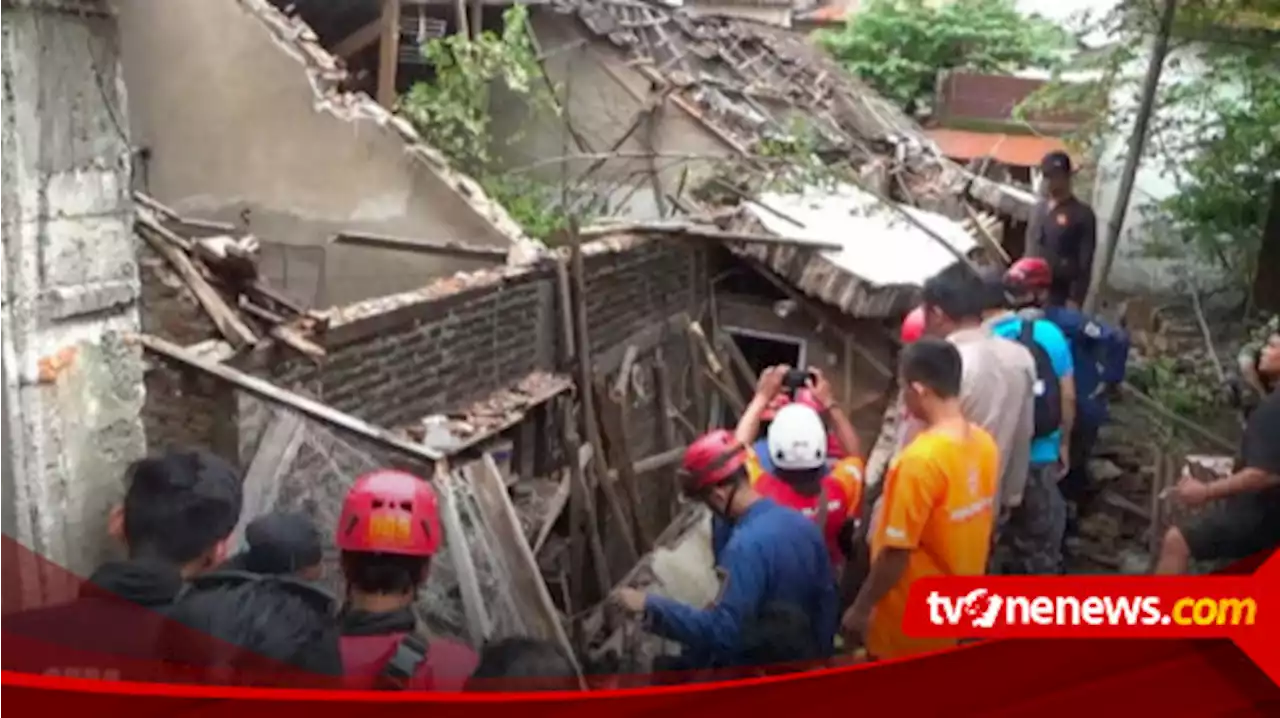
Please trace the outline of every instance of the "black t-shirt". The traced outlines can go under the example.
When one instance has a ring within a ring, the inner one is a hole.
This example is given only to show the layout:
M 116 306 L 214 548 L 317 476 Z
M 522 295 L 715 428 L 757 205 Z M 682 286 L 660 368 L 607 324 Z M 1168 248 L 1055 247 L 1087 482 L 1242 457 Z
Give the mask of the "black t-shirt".
M 1250 417 L 1242 440 L 1238 468 L 1253 468 L 1262 470 L 1280 476 L 1280 389 L 1270 393 L 1254 411 Z
M 1062 294 L 1061 298 L 1082 302 L 1089 288 L 1096 243 L 1096 217 L 1091 207 L 1073 196 L 1053 208 L 1046 200 L 1036 208 L 1039 215 L 1038 230 L 1040 251 L 1051 266 L 1055 293 Z

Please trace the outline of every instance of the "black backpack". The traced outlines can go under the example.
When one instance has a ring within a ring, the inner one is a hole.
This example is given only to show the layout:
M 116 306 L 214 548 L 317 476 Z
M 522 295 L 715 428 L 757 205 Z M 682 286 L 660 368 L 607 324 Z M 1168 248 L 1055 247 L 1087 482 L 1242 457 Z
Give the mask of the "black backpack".
M 405 690 L 421 665 L 427 660 L 429 653 L 429 643 L 416 629 L 408 633 L 398 642 L 393 653 L 376 678 L 375 690 Z
M 1034 338 L 1034 319 L 1022 318 L 1017 341 L 1031 352 L 1034 359 L 1036 372 L 1034 414 L 1034 438 L 1039 439 L 1050 435 L 1061 427 L 1061 390 L 1059 380 L 1048 352 Z

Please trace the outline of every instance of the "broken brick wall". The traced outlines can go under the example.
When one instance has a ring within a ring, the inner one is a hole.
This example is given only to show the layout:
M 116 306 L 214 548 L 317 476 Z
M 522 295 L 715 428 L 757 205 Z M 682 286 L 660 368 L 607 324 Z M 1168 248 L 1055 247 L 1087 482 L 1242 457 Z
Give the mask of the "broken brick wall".
M 559 286 L 553 264 L 518 268 L 502 268 L 438 280 L 421 290 L 362 302 L 336 311 L 330 329 L 320 340 L 328 354 L 320 363 L 276 351 L 235 360 L 240 366 L 380 426 L 397 429 L 433 414 L 457 409 L 515 383 L 534 371 L 571 370 L 557 365 L 563 334 Z M 653 328 L 666 326 L 673 315 L 693 312 L 705 299 L 705 262 L 702 251 L 682 244 L 631 239 L 593 243 L 584 248 L 587 318 L 592 351 L 599 371 L 616 372 L 628 339 L 652 344 Z M 246 466 L 264 425 L 259 415 L 241 402 L 234 423 L 239 424 L 239 448 L 229 453 Z M 633 452 L 651 453 L 657 432 L 654 411 L 637 409 Z M 683 367 L 678 342 L 667 361 L 675 368 Z M 203 394 L 203 401 L 220 403 L 216 392 Z M 200 400 L 188 396 L 185 401 L 194 408 Z
M 228 457 L 235 457 L 235 397 L 210 376 L 175 364 L 150 360 L 144 375 L 146 394 L 142 415 L 149 453 L 159 453 L 170 447 L 208 447 Z M 182 280 L 146 242 L 134 235 L 141 286 L 141 328 L 144 333 L 162 338 L 181 346 L 191 346 L 219 337 L 217 328 Z

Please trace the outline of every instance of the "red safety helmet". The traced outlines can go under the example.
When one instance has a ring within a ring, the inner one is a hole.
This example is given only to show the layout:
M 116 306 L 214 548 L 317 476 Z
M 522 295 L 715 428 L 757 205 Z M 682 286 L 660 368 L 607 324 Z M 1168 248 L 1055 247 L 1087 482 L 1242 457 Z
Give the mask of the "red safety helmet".
M 779 393 L 769 402 L 761 416 L 762 421 L 772 421 L 778 410 L 790 403 L 791 399 L 784 393 Z
M 399 554 L 410 556 L 429 557 L 435 554 L 441 543 L 441 535 L 437 495 L 427 481 L 406 472 L 395 470 L 378 470 L 358 477 L 344 499 L 335 542 L 341 551 Z
M 736 440 L 731 432 L 725 429 L 717 429 L 698 438 L 689 446 L 684 455 L 680 472 L 681 483 L 686 494 L 694 495 L 706 488 L 722 483 L 745 465 L 748 458 L 747 449 Z
M 926 326 L 926 315 L 924 305 L 917 307 L 907 314 L 903 321 L 901 328 L 901 340 L 903 344 L 911 344 L 919 340 L 924 334 Z
M 1017 290 L 1031 290 L 1048 288 L 1052 282 L 1052 271 L 1049 264 L 1044 258 L 1036 257 L 1023 257 L 1012 264 L 1005 274 L 1006 284 Z

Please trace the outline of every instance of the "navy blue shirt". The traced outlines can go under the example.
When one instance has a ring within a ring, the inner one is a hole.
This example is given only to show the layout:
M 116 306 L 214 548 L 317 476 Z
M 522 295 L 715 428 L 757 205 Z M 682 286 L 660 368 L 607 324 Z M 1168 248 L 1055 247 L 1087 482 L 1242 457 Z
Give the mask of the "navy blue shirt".
M 792 604 L 811 618 L 815 641 L 825 655 L 831 654 L 838 621 L 838 598 L 828 552 L 818 527 L 801 513 L 779 505 L 768 499 L 760 499 L 738 518 L 716 560 L 723 584 L 718 599 L 706 608 L 698 608 L 652 593 L 647 598 L 645 608 L 649 631 L 683 644 L 687 653 L 702 657 L 718 667 L 736 664 L 743 625 L 769 603 Z
M 1099 391 L 1101 384 L 1117 384 L 1124 380 L 1130 342 L 1127 333 L 1073 309 L 1051 305 L 1045 309 L 1045 317 L 1058 326 L 1071 346 L 1077 395 L 1077 421 L 1092 426 L 1099 426 L 1108 419 L 1107 398 Z

